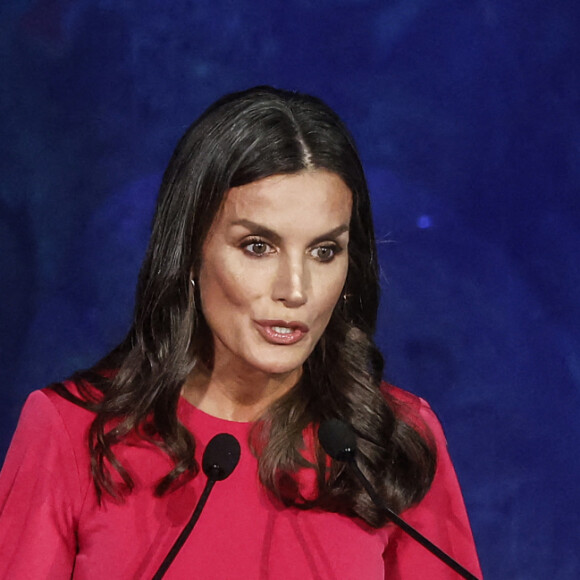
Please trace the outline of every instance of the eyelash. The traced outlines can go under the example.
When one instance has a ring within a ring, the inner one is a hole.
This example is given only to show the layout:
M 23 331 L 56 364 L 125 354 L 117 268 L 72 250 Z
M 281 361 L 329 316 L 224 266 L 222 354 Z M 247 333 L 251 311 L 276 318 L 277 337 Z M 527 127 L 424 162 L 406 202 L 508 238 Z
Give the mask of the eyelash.
M 245 251 L 253 257 L 259 258 L 269 253 L 269 250 L 262 253 L 256 253 L 255 251 L 251 251 L 249 248 L 256 245 L 261 244 L 268 248 L 273 248 L 270 244 L 264 240 L 260 238 L 250 238 L 243 241 L 242 247 Z
M 330 257 L 326 258 L 316 257 L 320 262 L 325 263 L 331 262 L 337 255 L 341 253 L 342 249 L 338 244 L 334 243 L 325 243 L 314 248 L 311 252 L 312 253 L 318 250 L 329 250 L 332 252 Z
M 273 247 L 263 239 L 257 237 L 246 239 L 241 246 L 246 253 L 255 258 L 261 258 L 271 253 L 272 253 Z M 342 252 L 343 248 L 335 242 L 331 243 L 325 243 L 317 246 L 310 251 L 311 255 L 321 263 L 330 263 L 336 256 Z M 321 258 L 314 253 L 321 250 L 331 250 L 331 256 L 327 258 Z M 263 253 L 258 253 L 250 249 L 253 246 L 259 245 L 257 244 L 263 245 L 266 249 Z

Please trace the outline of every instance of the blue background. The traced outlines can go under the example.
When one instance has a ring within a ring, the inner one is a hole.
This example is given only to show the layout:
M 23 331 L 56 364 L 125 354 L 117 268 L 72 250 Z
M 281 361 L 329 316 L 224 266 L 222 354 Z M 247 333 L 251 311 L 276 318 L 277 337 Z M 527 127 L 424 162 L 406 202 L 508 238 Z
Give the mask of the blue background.
M 0 7 L 0 297 L 1 458 L 27 393 L 96 360 L 121 339 L 129 320 L 136 277 L 144 251 L 159 179 L 178 137 L 209 103 L 224 93 L 263 83 L 310 92 L 324 98 L 346 121 L 357 139 L 372 190 L 383 272 L 383 302 L 377 339 L 387 358 L 387 378 L 429 400 L 442 419 L 464 491 L 486 579 L 576 579 L 580 577 L 578 480 L 580 476 L 580 229 L 580 6 L 576 0 L 446 0 L 294 0 L 283 2 L 108 0 L 5 0 Z

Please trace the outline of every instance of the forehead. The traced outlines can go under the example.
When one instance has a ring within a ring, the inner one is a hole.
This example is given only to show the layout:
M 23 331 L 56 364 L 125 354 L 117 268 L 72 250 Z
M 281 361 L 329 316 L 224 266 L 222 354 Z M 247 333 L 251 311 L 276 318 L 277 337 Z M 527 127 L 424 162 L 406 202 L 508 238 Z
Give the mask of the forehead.
M 216 224 L 242 219 L 246 219 L 272 226 L 282 227 L 289 226 L 308 226 L 308 229 L 329 229 L 345 223 L 349 224 L 352 208 L 352 193 L 341 178 L 336 174 L 323 170 L 314 170 L 288 175 L 274 175 L 243 186 L 233 188 L 227 192 L 222 208 L 216 219 Z

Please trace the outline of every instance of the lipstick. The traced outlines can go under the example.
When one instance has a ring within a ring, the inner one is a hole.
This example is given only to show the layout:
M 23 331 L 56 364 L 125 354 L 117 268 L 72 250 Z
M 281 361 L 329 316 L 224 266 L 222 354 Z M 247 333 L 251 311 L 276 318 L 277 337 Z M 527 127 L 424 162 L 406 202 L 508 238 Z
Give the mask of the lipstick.
M 260 320 L 255 321 L 257 329 L 260 333 L 269 343 L 279 345 L 289 345 L 297 343 L 307 334 L 309 330 L 308 326 L 298 321 L 268 320 Z

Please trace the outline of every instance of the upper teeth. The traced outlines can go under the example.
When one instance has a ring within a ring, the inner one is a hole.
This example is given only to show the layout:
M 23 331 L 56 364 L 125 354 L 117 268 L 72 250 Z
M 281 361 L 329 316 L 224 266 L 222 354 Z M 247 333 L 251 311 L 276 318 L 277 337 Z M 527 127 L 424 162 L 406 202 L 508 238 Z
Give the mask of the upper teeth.
M 291 328 L 278 326 L 273 326 L 272 329 L 276 332 L 282 334 L 288 334 L 293 332 Z

